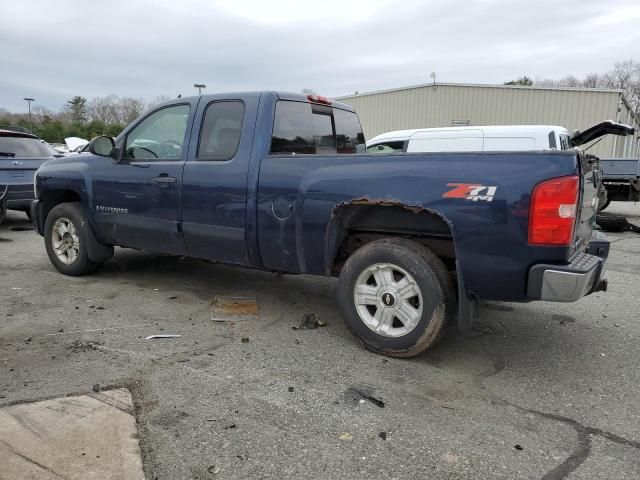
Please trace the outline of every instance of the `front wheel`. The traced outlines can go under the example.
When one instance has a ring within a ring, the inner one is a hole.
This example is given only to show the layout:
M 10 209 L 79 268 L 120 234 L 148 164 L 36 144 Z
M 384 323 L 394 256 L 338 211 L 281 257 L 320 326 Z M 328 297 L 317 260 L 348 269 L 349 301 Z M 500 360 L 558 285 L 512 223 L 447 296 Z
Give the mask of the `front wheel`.
M 64 203 L 56 206 L 49 212 L 45 223 L 44 234 L 46 250 L 50 260 L 57 270 L 66 275 L 75 276 L 85 275 L 96 270 L 100 265 L 90 261 L 88 255 L 87 239 L 90 232 L 84 213 L 78 203 Z
M 338 284 L 338 300 L 347 328 L 371 350 L 393 357 L 411 357 L 424 352 L 440 338 L 447 322 L 455 312 L 455 296 L 452 279 L 442 261 L 426 247 L 407 239 L 397 238 L 388 238 L 369 243 L 359 249 L 348 258 L 342 270 Z

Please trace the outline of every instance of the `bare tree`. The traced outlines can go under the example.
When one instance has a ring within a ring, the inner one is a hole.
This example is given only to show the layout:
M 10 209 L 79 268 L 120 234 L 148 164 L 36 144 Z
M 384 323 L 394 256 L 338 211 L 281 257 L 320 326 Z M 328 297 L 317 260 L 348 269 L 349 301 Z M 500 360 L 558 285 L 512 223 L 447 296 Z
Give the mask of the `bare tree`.
M 146 108 L 146 103 L 142 100 L 129 97 L 124 97 L 119 99 L 118 104 L 118 109 L 119 123 L 125 124 L 129 123 L 139 116 Z
M 640 64 L 636 63 L 631 58 L 630 60 L 615 62 L 613 71 L 611 72 L 615 80 L 615 88 L 626 89 L 630 83 L 637 79 L 640 72 Z
M 152 107 L 170 100 L 172 98 L 167 95 L 160 95 L 158 96 L 157 96 L 147 104 L 147 108 L 152 108 Z
M 596 73 L 588 73 L 582 82 L 582 86 L 586 88 L 596 88 L 599 86 L 600 80 L 600 75 Z
M 90 100 L 87 105 L 87 114 L 90 119 L 104 122 L 106 124 L 119 123 L 118 103 L 119 99 L 115 94 L 103 97 L 97 97 Z

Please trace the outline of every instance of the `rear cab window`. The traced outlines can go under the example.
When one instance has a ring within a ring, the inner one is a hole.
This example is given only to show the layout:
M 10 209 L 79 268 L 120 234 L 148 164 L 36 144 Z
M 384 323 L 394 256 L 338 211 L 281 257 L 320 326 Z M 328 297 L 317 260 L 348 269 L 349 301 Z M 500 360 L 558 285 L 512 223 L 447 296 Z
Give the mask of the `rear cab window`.
M 276 104 L 270 153 L 274 155 L 293 154 L 309 154 L 334 155 L 364 153 L 364 137 L 358 117 L 354 112 L 330 106 L 298 101 L 280 100 Z
M 14 135 L 0 135 L 0 159 L 15 158 L 35 158 L 50 157 L 51 155 L 47 148 L 39 139 Z

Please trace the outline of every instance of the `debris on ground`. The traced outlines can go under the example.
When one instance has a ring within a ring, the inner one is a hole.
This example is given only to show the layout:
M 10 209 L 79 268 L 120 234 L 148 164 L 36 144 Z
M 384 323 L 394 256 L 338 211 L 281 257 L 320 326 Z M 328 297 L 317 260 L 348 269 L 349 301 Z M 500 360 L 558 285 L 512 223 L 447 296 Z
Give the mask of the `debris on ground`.
M 231 424 L 224 427 L 225 430 L 234 429 L 236 428 L 236 424 Z
M 241 340 L 242 343 L 247 343 L 249 342 L 249 338 L 247 337 L 242 337 Z
M 100 391 L 100 384 L 94 384 L 92 388 L 93 391 L 97 393 Z
M 322 319 L 316 314 L 311 313 L 307 314 L 304 314 L 301 319 L 299 325 L 291 328 L 294 330 L 298 330 L 315 329 L 318 327 L 322 327 L 326 326 L 326 322 Z
M 294 387 L 288 387 L 288 391 L 290 392 L 294 392 Z
M 258 305 L 255 297 L 232 297 L 216 296 L 211 305 L 211 319 L 214 321 L 224 322 L 231 321 L 237 321 L 255 319 L 258 315 Z
M 146 340 L 155 339 L 177 338 L 182 338 L 182 335 L 170 334 L 158 334 L 156 335 L 150 335 L 145 338 Z
M 347 391 L 352 396 L 354 400 L 358 400 L 358 403 L 361 404 L 366 400 L 381 408 L 385 408 L 385 402 L 382 400 L 363 390 L 355 388 L 351 388 Z
M 217 474 L 221 471 L 220 467 L 219 467 L 215 465 L 212 465 L 208 467 L 207 470 L 208 473 L 216 475 Z
M 515 449 L 520 451 L 524 449 L 523 448 L 520 444 L 516 444 L 514 447 Z
M 351 433 L 347 432 L 343 432 L 338 436 L 339 440 L 346 441 L 352 441 L 353 439 L 353 437 Z
M 380 432 L 377 436 L 383 440 L 386 440 L 387 438 L 387 433 L 384 431 Z

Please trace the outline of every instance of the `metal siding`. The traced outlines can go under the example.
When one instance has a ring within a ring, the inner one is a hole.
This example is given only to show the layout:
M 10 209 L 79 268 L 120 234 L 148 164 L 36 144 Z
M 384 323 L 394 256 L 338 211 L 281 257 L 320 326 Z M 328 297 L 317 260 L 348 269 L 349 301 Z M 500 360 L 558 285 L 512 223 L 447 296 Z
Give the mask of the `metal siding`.
M 367 138 L 389 131 L 412 128 L 449 127 L 454 120 L 469 120 L 471 125 L 547 124 L 565 126 L 571 133 L 576 129 L 583 129 L 601 121 L 616 118 L 620 93 L 613 91 L 560 90 L 528 88 L 510 88 L 437 84 L 392 91 L 343 97 L 339 101 L 349 104 L 358 112 Z M 614 152 L 614 139 L 608 136 L 592 148 L 588 152 L 605 157 L 637 154 L 637 141 L 633 142 L 633 149 L 624 150 L 624 139 L 618 142 L 617 152 Z M 619 119 L 624 122 L 628 115 L 628 108 L 623 104 Z

